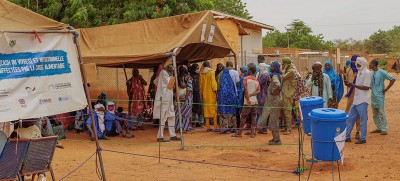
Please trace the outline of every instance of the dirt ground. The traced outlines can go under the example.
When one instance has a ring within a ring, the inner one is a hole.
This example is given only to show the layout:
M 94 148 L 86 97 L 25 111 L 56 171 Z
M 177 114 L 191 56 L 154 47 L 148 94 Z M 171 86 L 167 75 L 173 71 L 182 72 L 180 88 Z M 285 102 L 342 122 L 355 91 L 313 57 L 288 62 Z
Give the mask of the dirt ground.
M 185 139 L 185 150 L 180 150 L 180 142 L 161 143 L 161 163 L 155 158 L 102 151 L 107 180 L 219 180 L 299 180 L 298 176 L 291 173 L 297 167 L 298 159 L 298 135 L 296 130 L 289 136 L 282 135 L 281 138 L 284 144 L 280 146 L 267 146 L 267 140 L 271 139 L 271 133 L 253 138 L 246 136 L 242 138 L 232 138 L 230 134 L 223 135 L 212 132 L 207 132 L 203 129 L 198 129 L 193 133 L 184 135 Z M 344 165 L 340 166 L 341 180 L 400 180 L 400 155 L 400 135 L 399 131 L 400 125 L 398 121 L 400 102 L 400 82 L 396 82 L 392 89 L 387 92 L 386 103 L 386 110 L 389 127 L 388 135 L 383 135 L 367 133 L 367 143 L 362 145 L 354 145 L 354 135 L 352 143 L 346 143 Z M 57 149 L 53 161 L 53 165 L 57 181 L 68 174 L 95 152 L 95 143 L 90 141 L 86 134 L 76 134 L 68 131 L 67 135 L 68 139 L 60 141 L 66 149 Z M 99 141 L 103 150 L 112 150 L 158 157 L 159 149 L 156 139 L 157 128 L 148 127 L 145 131 L 134 131 L 135 138 L 127 139 L 119 137 L 114 137 L 110 140 Z M 99 180 L 96 173 L 95 157 L 92 157 L 89 161 L 64 180 Z M 316 165 L 312 171 L 310 180 L 332 180 L 331 163 L 324 162 Z M 304 143 L 304 152 L 309 159 L 311 152 L 310 138 L 306 136 Z M 368 132 L 375 129 L 370 108 L 369 110 Z M 201 163 L 208 163 L 221 164 L 254 168 L 252 169 L 204 164 Z M 162 158 L 174 158 L 193 161 L 198 161 L 198 163 L 163 159 Z M 301 180 L 307 180 L 308 171 L 301 175 Z M 346 98 L 340 103 L 340 108 L 345 109 Z M 338 180 L 337 164 L 335 166 L 335 179 Z M 311 163 L 305 163 L 305 168 L 310 168 Z M 398 81 L 400 76 L 394 75 Z

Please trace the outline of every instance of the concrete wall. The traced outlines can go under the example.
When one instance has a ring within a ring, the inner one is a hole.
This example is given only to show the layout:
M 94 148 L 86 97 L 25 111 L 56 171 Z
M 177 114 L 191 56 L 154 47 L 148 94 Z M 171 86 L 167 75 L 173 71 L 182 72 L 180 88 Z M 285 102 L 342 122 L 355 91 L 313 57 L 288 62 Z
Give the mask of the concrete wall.
M 245 31 L 249 33 L 249 35 L 247 35 L 243 36 L 243 52 L 242 52 L 240 52 L 241 50 L 241 37 L 238 38 L 239 45 L 239 53 L 238 55 L 240 60 L 241 54 L 243 53 L 244 56 L 244 60 L 238 65 L 242 66 L 246 65 L 250 63 L 257 63 L 257 57 L 258 55 L 263 53 L 262 46 L 262 32 L 261 28 L 257 30 L 249 29 L 245 28 Z

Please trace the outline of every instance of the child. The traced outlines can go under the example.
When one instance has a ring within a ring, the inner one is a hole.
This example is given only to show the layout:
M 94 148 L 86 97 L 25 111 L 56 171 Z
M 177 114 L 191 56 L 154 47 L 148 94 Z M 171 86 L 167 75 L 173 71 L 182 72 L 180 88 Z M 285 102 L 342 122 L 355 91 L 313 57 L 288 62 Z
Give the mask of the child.
M 257 99 L 257 95 L 260 91 L 260 87 L 259 83 L 254 75 L 256 71 L 256 67 L 254 65 L 250 65 L 248 69 L 248 76 L 245 77 L 243 83 L 244 81 L 244 107 L 242 109 L 240 126 L 238 132 L 232 135 L 232 137 L 242 137 L 242 131 L 246 124 L 246 121 L 249 116 L 251 119 L 251 138 L 255 138 L 256 134 L 257 120 L 257 107 L 258 103 Z
M 179 101 L 184 102 L 186 102 L 186 97 L 187 93 L 186 84 L 183 82 L 181 82 L 178 88 L 179 100 Z

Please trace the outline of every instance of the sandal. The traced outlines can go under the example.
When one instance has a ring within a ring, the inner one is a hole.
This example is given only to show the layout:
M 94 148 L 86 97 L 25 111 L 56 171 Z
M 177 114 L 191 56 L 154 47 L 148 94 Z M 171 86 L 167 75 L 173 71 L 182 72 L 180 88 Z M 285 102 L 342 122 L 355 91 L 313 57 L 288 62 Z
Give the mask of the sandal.
M 241 138 L 242 136 L 242 135 L 235 133 L 234 134 L 233 133 L 231 137 L 237 137 Z

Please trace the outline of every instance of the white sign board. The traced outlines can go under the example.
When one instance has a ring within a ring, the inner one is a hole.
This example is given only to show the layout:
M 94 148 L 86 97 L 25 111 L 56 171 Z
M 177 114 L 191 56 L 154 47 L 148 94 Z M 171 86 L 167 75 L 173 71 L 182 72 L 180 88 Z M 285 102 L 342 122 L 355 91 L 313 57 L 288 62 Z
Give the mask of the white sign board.
M 34 118 L 79 110 L 87 106 L 87 102 L 83 87 L 76 49 L 72 38 L 72 34 L 66 33 L 39 33 L 37 38 L 34 34 L 10 33 L 0 34 L 0 122 L 5 122 L 14 120 Z

